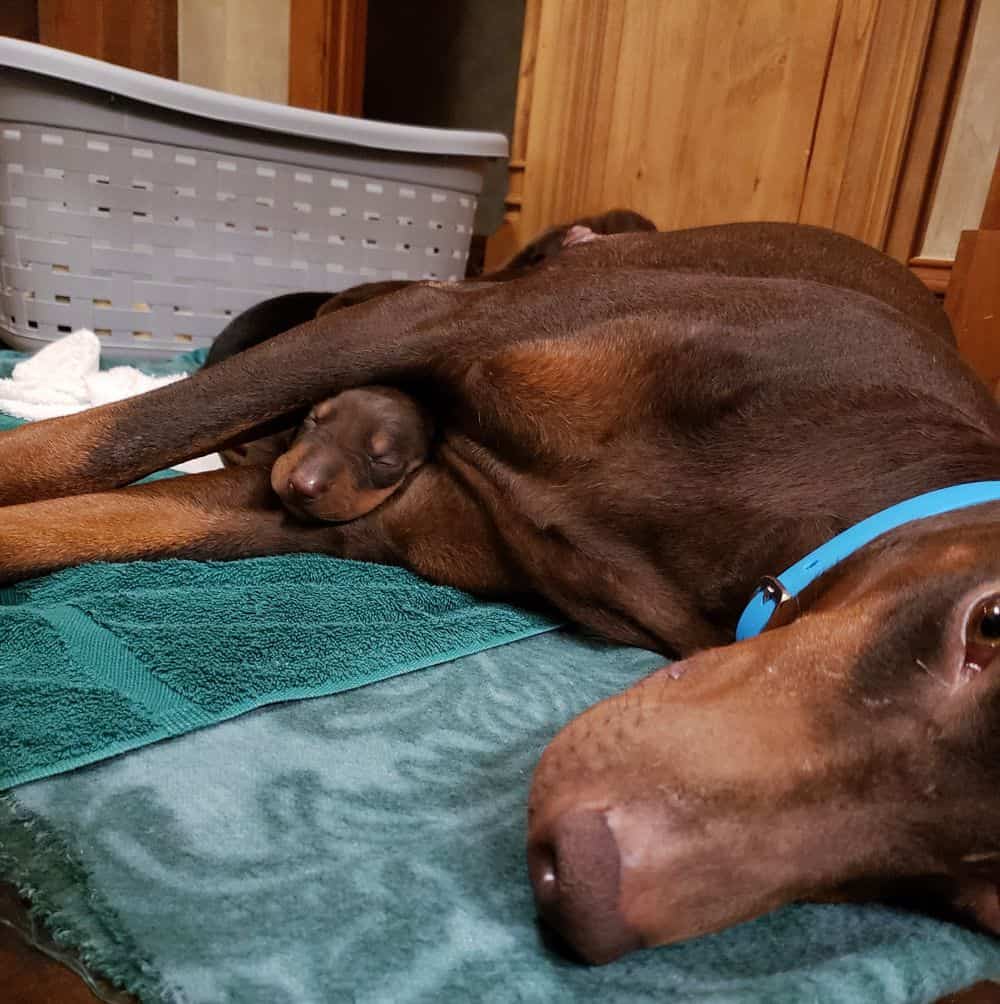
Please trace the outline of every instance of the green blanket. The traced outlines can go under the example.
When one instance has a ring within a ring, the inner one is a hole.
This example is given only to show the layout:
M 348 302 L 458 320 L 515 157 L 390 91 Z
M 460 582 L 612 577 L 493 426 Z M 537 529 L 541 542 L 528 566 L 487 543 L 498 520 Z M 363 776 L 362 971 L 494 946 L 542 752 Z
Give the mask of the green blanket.
M 537 930 L 524 856 L 525 806 L 532 770 L 546 742 L 576 711 L 638 679 L 661 661 L 647 653 L 588 644 L 561 632 L 551 633 L 337 696 L 267 708 L 85 769 L 20 787 L 0 807 L 0 875 L 14 876 L 62 938 L 152 1004 L 385 1004 L 454 1002 L 744 1004 L 921 1004 L 988 976 L 1000 976 L 1000 943 L 935 921 L 875 906 L 814 905 L 789 908 L 716 936 L 634 954 L 607 967 L 591 968 L 565 961 L 545 948 Z
M 126 565 L 94 564 L 0 590 L 0 789 L 51 775 L 230 718 L 267 703 L 332 694 L 552 629 L 550 621 L 505 605 L 479 602 L 456 590 L 433 586 L 402 570 L 305 554 L 225 563 L 141 562 Z

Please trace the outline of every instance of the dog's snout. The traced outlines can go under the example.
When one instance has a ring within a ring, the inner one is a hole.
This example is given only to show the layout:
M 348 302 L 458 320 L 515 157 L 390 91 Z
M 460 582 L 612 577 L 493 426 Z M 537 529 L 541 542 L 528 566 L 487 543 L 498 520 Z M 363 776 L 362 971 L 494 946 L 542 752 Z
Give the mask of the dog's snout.
M 326 479 L 317 473 L 296 468 L 290 475 L 288 483 L 288 489 L 290 493 L 306 500 L 314 500 L 322 494 L 326 487 Z
M 640 938 L 627 924 L 619 909 L 620 872 L 621 868 L 619 849 L 603 812 L 581 808 L 562 815 L 528 842 L 528 866 L 540 918 L 575 955 L 592 964 L 605 964 L 640 946 Z

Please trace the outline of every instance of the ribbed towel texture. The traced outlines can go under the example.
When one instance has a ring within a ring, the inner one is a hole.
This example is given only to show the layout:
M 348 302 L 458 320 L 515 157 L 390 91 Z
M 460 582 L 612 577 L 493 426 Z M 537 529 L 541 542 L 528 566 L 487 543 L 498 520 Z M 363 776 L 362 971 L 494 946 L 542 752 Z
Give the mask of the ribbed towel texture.
M 212 563 L 177 561 L 90 565 L 0 590 L 0 789 L 64 771 L 227 719 L 265 704 L 336 693 L 549 630 L 553 625 L 543 618 L 500 604 L 483 603 L 459 591 L 431 585 L 400 569 L 309 555 Z

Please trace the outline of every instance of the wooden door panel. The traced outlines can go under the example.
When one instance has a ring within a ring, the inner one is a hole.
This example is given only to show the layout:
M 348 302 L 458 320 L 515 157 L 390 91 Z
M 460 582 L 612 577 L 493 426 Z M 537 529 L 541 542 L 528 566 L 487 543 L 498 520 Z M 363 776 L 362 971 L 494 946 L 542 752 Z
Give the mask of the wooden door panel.
M 795 218 L 801 202 L 811 142 L 838 10 L 837 0 L 728 0 L 694 4 L 631 0 L 587 0 L 577 3 L 542 2 L 525 165 L 523 227 L 530 232 L 558 219 L 626 204 L 653 217 L 661 227 L 678 227 L 738 219 Z
M 291 0 L 291 25 L 289 71 L 289 103 L 297 106 L 353 116 L 362 115 L 367 14 L 367 0 Z
M 828 226 L 881 247 L 885 242 L 891 210 L 906 146 L 935 8 L 935 0 L 845 0 L 843 21 L 854 21 L 865 34 L 863 46 L 850 34 L 840 35 L 834 51 L 850 68 L 851 78 L 860 70 L 860 87 L 850 86 L 843 117 L 836 113 L 836 89 L 842 82 L 833 80 L 824 97 L 801 221 Z M 817 198 L 810 197 L 814 185 L 820 189 Z
M 528 0 L 506 224 L 487 260 L 492 262 L 545 227 L 575 216 L 624 205 L 648 214 L 664 229 L 736 220 L 774 219 L 815 223 L 853 234 L 908 261 L 919 236 L 953 102 L 953 84 L 966 47 L 972 0 L 640 0 Z

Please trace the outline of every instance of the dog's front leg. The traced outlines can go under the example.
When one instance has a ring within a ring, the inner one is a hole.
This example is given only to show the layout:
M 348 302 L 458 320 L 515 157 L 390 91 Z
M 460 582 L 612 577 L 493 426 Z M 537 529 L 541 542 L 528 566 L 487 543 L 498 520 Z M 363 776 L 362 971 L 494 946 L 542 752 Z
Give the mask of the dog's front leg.
M 101 491 L 126 485 L 152 472 L 247 438 L 264 424 L 347 389 L 373 384 L 431 386 L 443 400 L 460 393 L 465 372 L 473 362 L 503 346 L 538 338 L 572 338 L 589 325 L 627 313 L 657 308 L 664 298 L 655 283 L 637 287 L 631 272 L 612 269 L 596 283 L 590 272 L 536 270 L 510 282 L 416 283 L 395 293 L 334 312 L 290 330 L 178 382 L 140 396 L 70 416 L 38 422 L 0 435 L 0 505 L 11 505 L 48 498 Z
M 390 560 L 391 555 L 380 553 L 377 541 L 361 522 L 337 526 L 304 524 L 285 513 L 270 488 L 268 468 L 240 467 L 132 486 L 121 490 L 60 498 L 7 507 L 0 522 L 0 583 L 7 583 L 93 561 L 121 561 L 175 557 L 221 560 L 297 551 L 324 552 L 349 557 Z
M 374 299 L 302 325 L 176 383 L 139 396 L 69 416 L 32 423 L 0 435 L 0 506 L 121 487 L 155 471 L 238 440 L 269 421 L 307 407 L 345 388 L 421 375 L 457 341 L 456 316 L 470 299 L 491 291 L 470 290 L 462 295 L 434 285 L 416 284 L 389 297 Z

